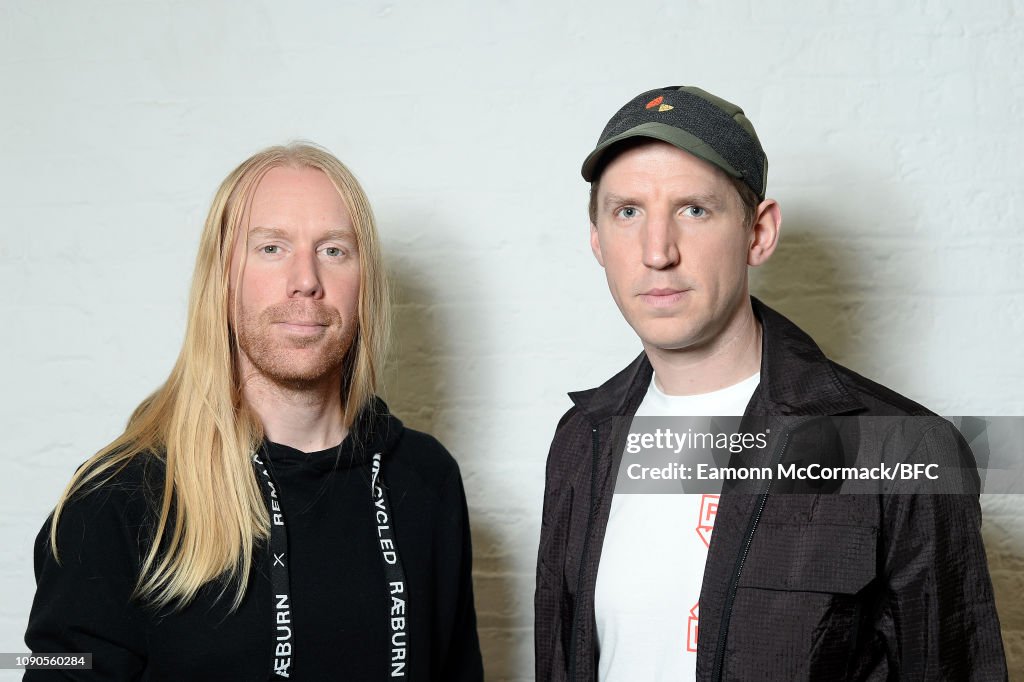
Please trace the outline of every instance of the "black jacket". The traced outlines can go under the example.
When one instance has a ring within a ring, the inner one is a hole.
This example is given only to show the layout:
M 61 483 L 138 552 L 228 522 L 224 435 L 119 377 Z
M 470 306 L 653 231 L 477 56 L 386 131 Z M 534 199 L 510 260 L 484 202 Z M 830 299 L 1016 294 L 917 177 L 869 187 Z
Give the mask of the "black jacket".
M 393 607 L 386 582 L 370 490 L 370 457 L 383 450 L 382 469 L 393 512 L 395 534 L 408 588 L 406 681 L 419 682 L 480 681 L 483 677 L 472 592 L 470 532 L 459 466 L 433 437 L 405 428 L 378 400 L 374 410 L 365 410 L 354 433 L 339 449 L 308 454 L 283 446 L 267 444 L 287 525 L 294 639 L 293 680 L 389 680 L 389 623 Z M 266 680 L 270 674 L 275 628 L 267 545 L 257 546 L 246 596 L 237 611 L 229 612 L 234 584 L 218 599 L 221 584 L 207 584 L 184 610 L 158 612 L 131 599 L 144 551 L 152 540 L 155 501 L 162 484 L 161 458 L 139 456 L 100 490 L 73 499 L 62 514 L 58 535 L 61 564 L 56 563 L 48 547 L 49 520 L 38 536 L 35 550 L 36 592 L 25 639 L 32 652 L 93 652 L 93 671 L 28 671 L 24 680 L 46 679 L 178 681 Z
M 981 516 L 977 495 L 866 495 L 774 494 L 763 486 L 722 492 L 700 592 L 697 680 L 1004 680 L 1007 675 L 999 627 L 980 529 Z M 535 599 L 536 674 L 538 682 L 596 680 L 594 593 L 600 556 L 626 431 L 651 381 L 652 368 L 643 353 L 631 365 L 597 389 L 569 394 L 574 404 L 559 423 L 548 458 Z M 810 338 L 786 318 L 752 298 L 763 332 L 761 379 L 745 414 L 780 419 L 785 416 L 853 415 L 908 417 L 896 432 L 879 438 L 881 455 L 891 460 L 961 466 L 971 453 L 954 428 L 919 405 L 828 360 Z M 778 428 L 768 448 L 780 457 L 787 451 L 786 428 Z

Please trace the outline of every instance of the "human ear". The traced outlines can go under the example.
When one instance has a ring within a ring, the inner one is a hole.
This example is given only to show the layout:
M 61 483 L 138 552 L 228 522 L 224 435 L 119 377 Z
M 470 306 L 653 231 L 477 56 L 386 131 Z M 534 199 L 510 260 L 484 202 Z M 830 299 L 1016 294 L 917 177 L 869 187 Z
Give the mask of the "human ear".
M 756 209 L 755 218 L 751 230 L 750 244 L 748 250 L 748 266 L 759 266 L 768 260 L 776 248 L 780 235 L 782 221 L 780 205 L 774 200 L 769 198 L 761 202 Z
M 592 222 L 590 225 L 590 245 L 595 258 L 600 265 L 604 268 L 604 263 L 597 226 Z

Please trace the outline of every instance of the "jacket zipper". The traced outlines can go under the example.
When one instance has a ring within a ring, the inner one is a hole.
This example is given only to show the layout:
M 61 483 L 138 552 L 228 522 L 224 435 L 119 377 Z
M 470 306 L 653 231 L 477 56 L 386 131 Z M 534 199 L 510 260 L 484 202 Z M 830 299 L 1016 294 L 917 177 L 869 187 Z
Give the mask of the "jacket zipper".
M 598 427 L 592 427 L 592 466 L 590 480 L 590 495 L 587 524 L 577 581 L 576 596 L 573 612 L 572 624 L 570 630 L 569 673 L 568 680 L 572 682 L 576 681 L 577 660 L 576 656 L 577 648 L 577 629 L 579 625 L 579 621 L 583 590 L 584 574 L 589 546 L 593 520 L 595 515 L 596 485 L 596 474 L 598 459 Z
M 770 491 L 772 480 L 770 479 L 759 500 L 757 511 L 753 518 L 747 531 L 742 551 L 738 559 L 736 568 L 731 579 L 722 616 L 717 643 L 715 663 L 712 678 L 716 682 L 721 682 L 724 666 L 725 648 L 731 614 L 738 586 L 738 582 Z M 777 454 L 773 461 L 773 468 L 776 469 L 784 454 L 794 427 L 788 430 Z M 803 420 L 795 426 L 803 425 Z

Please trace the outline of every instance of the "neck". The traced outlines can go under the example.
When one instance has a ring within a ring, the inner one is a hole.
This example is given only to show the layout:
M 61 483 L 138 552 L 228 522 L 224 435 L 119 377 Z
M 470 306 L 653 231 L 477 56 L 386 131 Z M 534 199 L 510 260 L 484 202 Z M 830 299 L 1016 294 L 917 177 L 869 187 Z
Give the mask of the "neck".
M 340 375 L 315 383 L 299 385 L 284 385 L 271 381 L 250 367 L 242 375 L 243 381 L 242 395 L 247 404 L 255 413 L 263 426 L 265 435 L 268 440 L 306 452 L 314 452 L 336 446 L 344 440 L 348 432 L 344 425 Z
M 760 371 L 761 357 L 761 327 L 754 315 L 749 298 L 745 298 L 722 328 L 711 341 L 688 348 L 667 350 L 644 345 L 653 368 L 657 387 L 666 395 L 695 395 L 715 391 L 735 384 Z

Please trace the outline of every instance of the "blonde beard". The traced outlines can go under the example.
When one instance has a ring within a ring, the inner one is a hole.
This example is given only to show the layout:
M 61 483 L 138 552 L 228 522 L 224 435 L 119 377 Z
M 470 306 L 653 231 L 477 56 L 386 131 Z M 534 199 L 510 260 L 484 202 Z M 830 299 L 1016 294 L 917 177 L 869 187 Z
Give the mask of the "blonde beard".
M 338 312 L 313 301 L 299 301 L 295 300 L 269 307 L 255 315 L 244 308 L 240 309 L 237 327 L 238 346 L 255 372 L 271 383 L 292 389 L 309 388 L 340 379 L 347 355 L 353 344 L 357 328 L 356 320 L 343 320 Z M 319 336 L 279 338 L 273 328 L 274 322 L 301 319 L 327 325 L 325 333 Z M 303 351 L 299 358 L 297 351 Z

